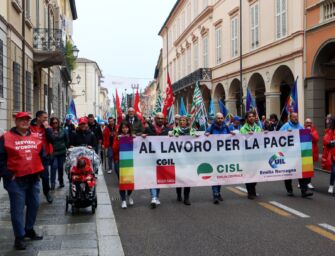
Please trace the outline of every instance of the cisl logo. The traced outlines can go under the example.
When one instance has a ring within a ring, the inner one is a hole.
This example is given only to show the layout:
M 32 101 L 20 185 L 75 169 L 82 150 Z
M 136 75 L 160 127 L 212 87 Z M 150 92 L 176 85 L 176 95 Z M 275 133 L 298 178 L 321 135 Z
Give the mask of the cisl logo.
M 156 167 L 156 172 L 157 184 L 175 184 L 175 179 L 176 181 L 175 174 L 175 164 L 173 160 L 174 159 L 158 159 L 156 162 L 157 166 Z
M 198 166 L 197 171 L 198 176 L 200 176 L 203 180 L 207 180 L 211 178 L 212 176 L 213 171 L 213 167 L 209 164 L 207 163 L 203 163 Z
M 286 164 L 285 161 L 284 154 L 281 152 L 277 152 L 279 153 L 272 155 L 274 156 L 271 156 L 269 160 L 269 165 L 273 168 L 277 168 L 279 164 L 280 165 Z

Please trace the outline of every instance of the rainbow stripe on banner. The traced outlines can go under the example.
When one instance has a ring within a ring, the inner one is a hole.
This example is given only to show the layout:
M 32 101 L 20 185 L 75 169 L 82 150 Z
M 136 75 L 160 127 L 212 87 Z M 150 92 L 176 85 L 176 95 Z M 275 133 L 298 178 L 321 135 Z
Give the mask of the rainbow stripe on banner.
M 119 146 L 120 152 L 120 169 L 119 178 L 120 176 L 119 183 L 119 189 L 122 190 L 134 190 L 134 170 L 133 149 L 133 138 L 131 137 L 121 137 L 119 142 L 120 142 Z
M 309 178 L 314 176 L 313 160 L 312 145 L 312 137 L 310 131 L 311 130 L 306 129 L 304 130 L 299 130 L 301 147 L 302 167 L 302 177 L 305 178 Z

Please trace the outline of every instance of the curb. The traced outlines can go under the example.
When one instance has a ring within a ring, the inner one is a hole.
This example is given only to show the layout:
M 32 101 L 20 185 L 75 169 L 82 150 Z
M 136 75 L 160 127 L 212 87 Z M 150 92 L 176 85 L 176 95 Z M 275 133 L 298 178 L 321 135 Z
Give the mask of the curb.
M 96 223 L 98 243 L 98 250 L 100 256 L 107 256 L 111 255 L 116 256 L 124 256 L 124 252 L 118 231 L 111 203 L 111 200 L 107 188 L 106 182 L 103 173 L 99 173 L 97 181 L 97 190 L 98 206 L 96 210 Z

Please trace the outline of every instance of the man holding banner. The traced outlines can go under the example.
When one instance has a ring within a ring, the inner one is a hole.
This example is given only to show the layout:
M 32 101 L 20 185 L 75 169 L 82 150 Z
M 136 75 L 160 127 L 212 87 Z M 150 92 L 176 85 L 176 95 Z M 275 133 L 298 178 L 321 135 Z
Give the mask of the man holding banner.
M 168 135 L 169 130 L 170 129 L 165 126 L 164 125 L 164 118 L 165 120 L 163 113 L 159 112 L 155 115 L 154 123 L 149 125 L 145 130 L 143 135 L 142 136 L 144 139 L 147 135 L 152 136 L 164 136 Z M 160 193 L 160 189 L 155 188 L 151 188 L 150 190 L 151 198 L 151 207 L 152 209 L 156 208 L 157 205 L 160 205 L 159 194 Z
M 262 130 L 255 122 L 256 119 L 255 114 L 253 111 L 250 111 L 246 113 L 245 118 L 246 122 L 239 132 L 242 134 L 251 134 L 249 135 L 256 133 L 263 131 Z M 253 182 L 255 183 L 246 183 L 246 186 L 248 194 L 248 199 L 253 199 L 257 196 L 256 193 L 256 185 L 257 183 Z
M 224 119 L 225 119 L 222 113 L 217 113 L 214 121 L 207 129 L 205 133 L 206 136 L 209 136 L 211 134 L 217 134 L 215 135 L 222 134 L 228 134 L 231 132 L 230 131 L 229 127 L 225 124 Z M 212 186 L 213 198 L 213 203 L 215 204 L 219 204 L 219 201 L 223 201 L 223 199 L 220 192 L 221 192 L 221 185 L 215 185 L 217 186 Z
M 296 112 L 292 112 L 290 115 L 290 120 L 285 124 L 281 127 L 280 131 L 285 131 L 300 130 L 305 128 L 299 123 L 298 119 L 298 115 Z M 313 195 L 314 194 L 310 191 L 308 191 L 308 187 L 307 184 L 308 184 L 310 180 L 307 178 L 301 178 L 300 180 L 299 178 L 299 183 L 302 197 L 308 197 Z M 293 192 L 292 181 L 293 180 L 285 180 L 285 185 L 287 192 L 288 196 L 294 196 Z

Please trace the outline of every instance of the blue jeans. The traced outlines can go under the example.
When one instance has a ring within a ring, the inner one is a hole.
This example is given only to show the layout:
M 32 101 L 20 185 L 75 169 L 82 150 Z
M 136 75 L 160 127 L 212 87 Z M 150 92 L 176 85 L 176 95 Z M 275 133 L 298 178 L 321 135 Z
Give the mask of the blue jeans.
M 221 191 L 221 185 L 216 185 L 218 186 L 212 186 L 213 196 L 216 197 L 214 196 L 219 196 Z
M 113 151 L 112 147 L 108 147 L 107 153 L 108 163 L 109 170 L 113 170 L 113 161 L 114 163 L 113 158 Z
M 49 169 L 50 161 L 51 161 L 49 157 L 48 158 L 43 164 L 44 168 L 44 170 L 41 175 L 43 191 L 43 193 L 45 196 L 49 193 L 50 189 L 49 174 Z
M 25 230 L 29 230 L 33 229 L 36 219 L 39 206 L 39 202 L 40 184 L 39 178 L 36 176 L 27 178 L 25 177 L 21 178 L 17 178 L 14 180 L 4 180 L 4 187 L 7 191 L 9 195 L 10 203 L 11 219 L 15 237 L 19 238 L 23 238 L 25 234 Z M 25 205 L 27 206 L 25 220 L 24 219 L 24 211 Z
M 150 189 L 151 198 L 159 198 L 160 190 L 161 189 L 154 188 L 152 189 Z
M 55 185 L 56 175 L 56 170 L 58 170 L 58 180 L 60 185 L 63 185 L 64 183 L 63 177 L 64 171 L 64 169 L 65 155 L 58 155 L 53 157 L 51 169 L 51 177 L 50 179 L 51 185 Z
M 332 163 L 332 166 L 330 176 L 330 185 L 333 186 L 335 181 L 335 163 Z
M 122 201 L 125 201 L 126 199 L 126 193 L 127 191 L 127 195 L 130 196 L 132 192 L 132 190 L 120 190 L 119 188 L 119 193 Z M 117 175 L 119 181 L 119 162 L 117 161 L 118 162 L 114 162 L 115 171 Z

